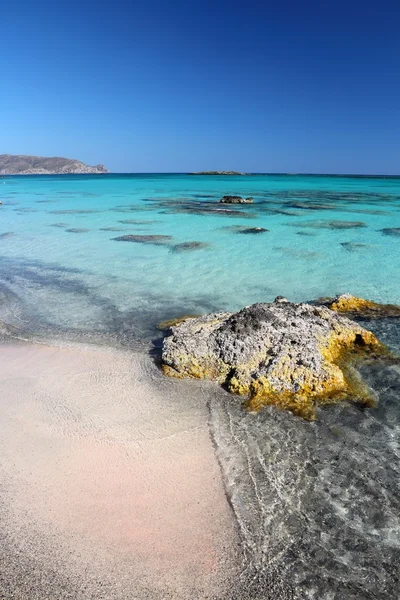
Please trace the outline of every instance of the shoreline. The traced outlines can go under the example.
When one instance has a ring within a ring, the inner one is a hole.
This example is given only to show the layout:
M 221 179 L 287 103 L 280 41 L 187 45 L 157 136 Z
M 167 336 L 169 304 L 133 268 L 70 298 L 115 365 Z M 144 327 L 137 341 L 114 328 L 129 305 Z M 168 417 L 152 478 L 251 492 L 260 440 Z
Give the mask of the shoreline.
M 2 536 L 8 540 L 8 549 L 2 558 L 4 569 L 0 576 L 2 592 L 24 600 L 47 597 L 56 600 L 73 597 L 79 599 L 128 598 L 223 598 L 232 578 L 238 575 L 240 556 L 238 527 L 225 494 L 221 473 L 208 428 L 207 387 L 177 384 L 163 377 L 149 356 L 140 353 L 108 348 L 73 346 L 61 347 L 9 339 L 0 344 L 2 362 L 0 405 L 3 450 L 0 470 L 2 505 Z

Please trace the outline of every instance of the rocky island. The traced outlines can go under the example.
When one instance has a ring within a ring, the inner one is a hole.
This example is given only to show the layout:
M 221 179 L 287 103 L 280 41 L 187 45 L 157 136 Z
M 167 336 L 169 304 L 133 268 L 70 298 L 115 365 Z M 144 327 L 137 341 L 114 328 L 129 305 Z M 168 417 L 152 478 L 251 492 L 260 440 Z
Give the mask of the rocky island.
M 190 175 L 248 175 L 248 173 L 232 171 L 203 171 L 201 172 L 194 172 L 188 174 Z
M 291 302 L 278 296 L 273 303 L 260 303 L 249 306 L 236 313 L 218 313 L 187 319 L 169 328 L 170 335 L 164 339 L 162 352 L 163 370 L 166 375 L 181 378 L 185 377 L 215 380 L 226 387 L 232 393 L 247 397 L 247 407 L 251 410 L 257 410 L 267 405 L 275 405 L 309 420 L 315 420 L 317 405 L 346 400 L 354 401 L 365 406 L 374 406 L 376 398 L 373 392 L 361 378 L 354 365 L 361 359 L 388 355 L 386 347 L 378 341 L 375 335 L 355 322 L 325 306 Z
M 0 175 L 48 175 L 71 174 L 97 174 L 108 173 L 108 169 L 103 165 L 89 166 L 82 162 L 75 159 L 70 159 L 58 157 L 50 157 L 50 158 L 34 156 L 2 154 L 0 157 Z

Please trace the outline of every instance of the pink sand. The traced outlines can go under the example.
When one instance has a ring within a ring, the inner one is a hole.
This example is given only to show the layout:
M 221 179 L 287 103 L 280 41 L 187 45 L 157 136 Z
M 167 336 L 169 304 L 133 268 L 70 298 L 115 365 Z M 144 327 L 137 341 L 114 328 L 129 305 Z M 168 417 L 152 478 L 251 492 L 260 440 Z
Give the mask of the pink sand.
M 49 347 L 39 345 L 21 344 L 0 346 L 0 479 L 11 514 L 7 526 L 23 540 L 31 540 L 23 546 L 44 572 L 32 574 L 32 578 L 45 577 L 48 566 L 61 565 L 68 578 L 87 587 L 87 597 L 99 597 L 106 590 L 109 600 L 147 597 L 142 590 L 148 589 L 164 598 L 206 598 L 223 591 L 234 571 L 238 540 L 234 520 L 226 500 L 207 425 L 206 393 L 202 387 L 164 378 L 147 356 L 98 349 Z

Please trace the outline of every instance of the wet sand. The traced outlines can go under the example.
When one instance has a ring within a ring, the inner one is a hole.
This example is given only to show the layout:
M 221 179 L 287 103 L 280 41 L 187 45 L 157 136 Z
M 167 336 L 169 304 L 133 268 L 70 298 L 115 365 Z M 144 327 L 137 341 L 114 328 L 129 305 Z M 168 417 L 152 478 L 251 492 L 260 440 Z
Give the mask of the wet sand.
M 227 501 L 208 429 L 207 388 L 200 383 L 173 381 L 163 377 L 150 358 L 145 355 L 82 347 L 63 348 L 23 343 L 0 345 L 0 597 L 23 600 L 50 599 L 101 600 L 223 598 L 236 572 L 239 542 L 235 521 Z

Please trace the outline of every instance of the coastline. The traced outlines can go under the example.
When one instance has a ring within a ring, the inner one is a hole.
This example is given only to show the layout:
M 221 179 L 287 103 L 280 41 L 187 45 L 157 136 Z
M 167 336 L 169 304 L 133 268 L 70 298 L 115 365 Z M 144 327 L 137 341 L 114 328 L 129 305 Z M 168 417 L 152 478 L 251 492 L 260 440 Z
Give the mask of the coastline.
M 226 498 L 220 471 L 208 429 L 207 387 L 172 383 L 160 374 L 150 357 L 143 354 L 93 347 L 60 347 L 10 340 L 0 346 L 2 363 L 0 405 L 2 428 L 2 456 L 0 469 L 2 505 L 3 567 L 0 579 L 2 593 L 13 598 L 90 599 L 170 598 L 182 600 L 193 597 L 223 598 L 239 565 L 239 538 L 235 520 Z

